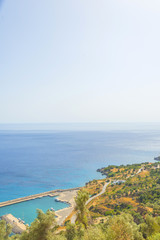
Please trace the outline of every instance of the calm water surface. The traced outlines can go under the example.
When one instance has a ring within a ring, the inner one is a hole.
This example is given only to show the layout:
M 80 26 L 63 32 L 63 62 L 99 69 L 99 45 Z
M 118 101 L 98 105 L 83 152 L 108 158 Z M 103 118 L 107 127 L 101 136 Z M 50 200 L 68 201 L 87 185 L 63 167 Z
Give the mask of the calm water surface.
M 122 164 L 141 163 L 139 162 L 153 161 L 153 157 L 160 155 L 160 129 L 140 130 L 141 129 L 132 131 L 127 129 L 123 131 L 122 130 L 88 131 L 36 131 L 0 131 L 0 201 L 4 201 L 55 189 L 62 189 L 83 186 L 86 182 L 95 178 L 101 178 L 102 176 L 95 169 L 114 164 L 118 165 Z M 31 204 L 35 211 L 37 203 L 35 204 L 27 202 L 27 204 Z M 50 208 L 52 204 L 46 204 L 47 208 Z
M 45 212 L 52 207 L 54 210 L 58 210 L 69 206 L 68 204 L 60 202 L 56 202 L 55 199 L 55 197 L 43 197 L 41 198 L 19 203 L 8 206 L 7 206 L 0 208 L 0 216 L 11 213 L 11 214 L 17 218 L 20 218 L 25 221 L 25 223 L 31 224 L 37 216 L 36 209 L 40 209 L 44 211 Z

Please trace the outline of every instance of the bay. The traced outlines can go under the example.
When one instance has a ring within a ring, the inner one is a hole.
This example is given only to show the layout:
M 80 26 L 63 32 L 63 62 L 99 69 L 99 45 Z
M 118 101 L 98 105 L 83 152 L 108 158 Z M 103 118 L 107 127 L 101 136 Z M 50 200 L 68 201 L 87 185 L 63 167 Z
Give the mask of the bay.
M 101 178 L 102 176 L 95 171 L 99 168 L 113 164 L 118 165 L 152 161 L 155 156 L 159 155 L 160 151 L 160 130 L 151 129 L 147 130 L 115 130 L 91 130 L 77 131 L 61 130 L 57 131 L 49 130 L 35 130 L 28 131 L 18 130 L 0 131 L 0 202 L 47 191 L 54 189 L 63 189 L 83 186 L 86 182 L 96 178 Z

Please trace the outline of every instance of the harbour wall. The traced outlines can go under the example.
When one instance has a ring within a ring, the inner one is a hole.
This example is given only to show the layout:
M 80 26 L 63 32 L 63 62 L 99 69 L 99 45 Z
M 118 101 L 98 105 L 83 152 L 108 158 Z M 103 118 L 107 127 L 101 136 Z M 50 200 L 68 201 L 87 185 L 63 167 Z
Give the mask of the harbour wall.
M 48 196 L 52 196 L 50 197 L 56 196 L 60 193 L 68 191 L 77 190 L 78 190 L 81 188 L 79 187 L 75 188 L 67 189 L 62 190 L 64 189 L 52 190 L 50 191 L 37 194 L 31 195 L 24 197 L 11 200 L 6 201 L 4 202 L 0 202 L 0 207 L 2 207 L 10 205 L 15 204 L 26 201 L 32 200 L 43 197 Z

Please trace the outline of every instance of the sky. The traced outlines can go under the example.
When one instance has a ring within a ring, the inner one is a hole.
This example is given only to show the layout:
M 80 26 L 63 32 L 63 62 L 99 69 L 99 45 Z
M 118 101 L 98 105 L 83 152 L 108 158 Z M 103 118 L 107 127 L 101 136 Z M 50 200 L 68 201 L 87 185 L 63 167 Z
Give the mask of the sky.
M 0 123 L 36 123 L 93 122 L 160 122 L 160 32 L 159 28 L 160 18 L 160 0 L 76 0 L 44 0 L 29 0 L 25 1 L 19 0 L 0 0 Z

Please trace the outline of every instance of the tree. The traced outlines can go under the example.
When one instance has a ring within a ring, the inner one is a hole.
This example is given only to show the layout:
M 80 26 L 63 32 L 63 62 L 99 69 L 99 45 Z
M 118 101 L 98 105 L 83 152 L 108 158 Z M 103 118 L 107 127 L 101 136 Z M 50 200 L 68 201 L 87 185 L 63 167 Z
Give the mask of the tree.
M 47 212 L 45 213 L 41 210 L 38 209 L 37 211 L 38 215 L 37 217 L 31 225 L 28 230 L 21 234 L 20 240 L 48 240 L 52 239 L 53 233 L 55 229 L 55 214 L 51 211 L 47 210 Z
M 67 225 L 66 230 L 66 234 L 65 235 L 67 239 L 68 240 L 73 240 L 74 239 L 76 235 L 76 232 L 75 225 L 70 223 L 68 224 Z
M 104 224 L 103 229 L 106 233 L 106 240 L 142 240 L 144 239 L 141 233 L 139 232 L 138 227 L 136 223 L 134 223 L 133 218 L 130 214 L 122 214 L 118 216 L 114 216 L 113 218 L 109 218 L 109 220 Z
M 88 212 L 86 207 L 86 203 L 89 198 L 89 196 L 88 192 L 87 192 L 84 190 L 80 190 L 78 193 L 78 194 L 75 200 L 76 205 L 75 209 L 77 210 L 77 221 L 78 223 L 82 223 L 85 227 L 86 229 L 88 224 L 87 214 Z
M 80 239 L 84 239 L 82 238 L 84 235 L 84 226 L 81 222 L 81 224 L 78 224 L 77 227 L 77 239 L 82 240 Z
M 153 235 L 146 239 L 151 240 L 159 240 L 160 238 L 160 233 L 156 233 L 158 234 Z
M 90 227 L 86 230 L 83 238 L 81 239 L 86 240 L 106 240 L 105 235 L 100 227 L 95 226 L 91 226 L 93 227 Z
M 12 226 L 9 224 L 5 224 L 7 223 L 3 220 L 1 220 L 0 223 L 0 240 L 8 240 L 9 238 L 10 233 L 11 235 L 12 230 Z
M 146 222 L 141 224 L 140 227 L 140 229 L 145 239 L 146 238 L 150 236 L 153 235 L 158 232 L 159 232 L 159 225 L 157 221 L 156 222 L 156 218 L 150 217 L 152 216 L 147 215 L 146 220 Z

